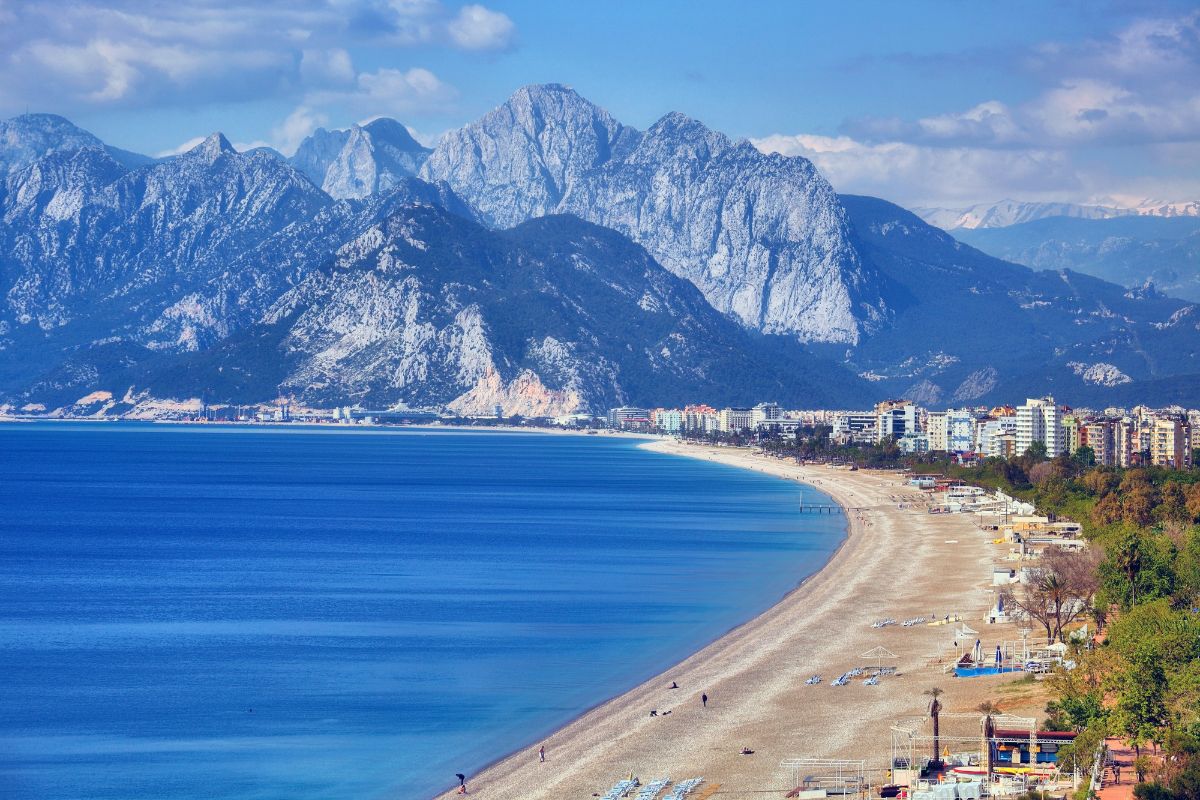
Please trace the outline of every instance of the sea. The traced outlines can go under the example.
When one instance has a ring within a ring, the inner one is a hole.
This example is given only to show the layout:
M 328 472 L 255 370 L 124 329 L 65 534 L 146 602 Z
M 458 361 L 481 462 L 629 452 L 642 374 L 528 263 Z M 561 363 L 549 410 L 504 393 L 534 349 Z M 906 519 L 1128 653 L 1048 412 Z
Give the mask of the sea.
M 588 709 L 650 678 L 772 605 L 825 563 L 846 535 L 843 516 L 800 514 L 800 504 L 833 501 L 812 487 L 716 463 L 653 452 L 624 437 L 319 426 L 245 426 L 42 422 L 0 424 L 0 797 L 10 800 L 427 798 L 518 748 L 533 752 L 548 734 Z

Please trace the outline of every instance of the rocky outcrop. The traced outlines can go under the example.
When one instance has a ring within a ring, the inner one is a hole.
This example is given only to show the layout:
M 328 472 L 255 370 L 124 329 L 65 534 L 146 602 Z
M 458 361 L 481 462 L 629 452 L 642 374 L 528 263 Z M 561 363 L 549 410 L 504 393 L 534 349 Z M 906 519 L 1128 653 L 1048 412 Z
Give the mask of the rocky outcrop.
M 379 118 L 365 125 L 353 125 L 349 129 L 330 131 L 319 129 L 303 141 L 289 162 L 334 199 L 364 198 L 374 194 L 387 193 L 404 179 L 415 175 L 431 152 L 415 140 L 404 126 L 394 120 Z

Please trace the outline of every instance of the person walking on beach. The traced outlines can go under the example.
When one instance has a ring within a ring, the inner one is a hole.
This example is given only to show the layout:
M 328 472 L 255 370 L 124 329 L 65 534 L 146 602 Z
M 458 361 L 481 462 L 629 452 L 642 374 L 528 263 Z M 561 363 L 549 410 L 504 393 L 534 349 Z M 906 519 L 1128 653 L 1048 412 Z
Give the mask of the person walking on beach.
M 545 749 L 544 745 L 540 745 L 538 753 L 539 755 L 539 763 L 545 763 Z
M 460 786 L 458 794 L 467 794 L 467 789 L 465 785 L 465 775 L 461 773 L 456 773 L 456 777 L 460 780 Z
M 708 697 L 706 693 L 702 693 L 702 707 L 706 708 L 707 706 Z

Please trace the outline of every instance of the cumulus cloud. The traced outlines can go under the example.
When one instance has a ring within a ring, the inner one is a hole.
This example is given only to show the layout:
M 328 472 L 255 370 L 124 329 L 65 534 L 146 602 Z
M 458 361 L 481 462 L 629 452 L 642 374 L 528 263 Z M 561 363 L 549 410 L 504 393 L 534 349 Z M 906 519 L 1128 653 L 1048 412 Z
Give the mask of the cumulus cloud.
M 458 46 L 470 50 L 496 50 L 508 48 L 512 43 L 515 32 L 515 26 L 511 19 L 503 13 L 492 11 L 481 5 L 474 4 L 463 7 L 458 14 L 448 25 L 448 31 L 451 38 Z
M 354 87 L 363 77 L 354 70 L 352 52 L 358 46 L 402 48 L 413 45 L 436 46 L 474 51 L 510 48 L 517 30 L 510 17 L 477 4 L 450 7 L 436 0 L 265 0 L 236 7 L 205 3 L 144 3 L 133 0 L 82 0 L 57 6 L 52 14 L 36 3 L 0 4 L 0 111 L 12 111 L 30 103 L 61 108 L 159 106 L 175 103 L 191 105 L 282 97 L 302 98 L 312 91 Z M 417 65 L 385 65 L 405 74 Z
M 760 150 L 809 157 L 839 191 L 877 194 L 912 205 L 944 205 L 992 200 L 1007 196 L 1026 199 L 1086 201 L 1099 195 L 1193 197 L 1200 193 L 1200 176 L 1173 176 L 1170 164 L 1182 162 L 1200 149 L 1200 11 L 1169 19 L 1140 19 L 1105 38 L 1067 44 L 1044 43 L 1022 53 L 1008 54 L 1011 68 L 1026 70 L 1042 87 L 1027 100 L 1012 104 L 991 97 L 965 109 L 912 119 L 869 117 L 846 120 L 840 127 L 841 136 L 773 135 L 754 140 Z M 1159 169 L 1157 178 L 1113 174 L 1099 152 L 1121 148 L 1120 161 Z
M 414 68 L 405 70 L 383 68 L 358 74 L 352 86 L 340 91 L 318 91 L 307 96 L 306 101 L 312 105 L 336 105 L 347 108 L 358 114 L 379 114 L 388 115 L 401 114 L 419 109 L 427 110 L 445 107 L 458 97 L 457 90 L 425 68 Z
M 809 158 L 839 192 L 880 196 L 910 206 L 955 204 L 976 202 L 981 198 L 1012 196 L 1031 199 L 1047 199 L 1064 191 L 1077 192 L 1085 187 L 1065 152 L 1052 150 L 1026 150 L 928 146 L 902 142 L 867 143 L 845 136 L 831 137 L 808 135 L 775 135 L 752 140 L 760 151 Z
M 325 114 L 315 111 L 310 106 L 302 105 L 295 109 L 278 125 L 273 128 L 271 136 L 273 147 L 286 155 L 293 154 L 305 138 L 312 134 L 317 128 L 327 123 L 329 119 Z

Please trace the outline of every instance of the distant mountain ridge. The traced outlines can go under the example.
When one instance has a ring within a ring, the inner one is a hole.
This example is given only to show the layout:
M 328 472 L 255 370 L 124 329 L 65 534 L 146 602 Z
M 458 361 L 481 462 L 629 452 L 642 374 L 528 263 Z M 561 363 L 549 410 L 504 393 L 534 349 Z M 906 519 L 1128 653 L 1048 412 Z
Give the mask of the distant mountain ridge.
M 1103 220 L 1089 220 L 1055 217 L 999 228 L 953 231 L 957 238 L 994 256 L 1039 269 L 1074 269 L 1130 287 L 1152 284 L 1164 293 L 1192 301 L 1200 301 L 1200 216 L 1122 216 Z
M 1000 228 L 1052 217 L 1064 217 L 1082 219 L 1107 219 L 1130 216 L 1170 218 L 1181 217 L 1200 217 L 1200 201 L 1169 203 L 1147 200 L 1134 207 L 1077 204 L 1058 202 L 1030 202 L 1003 200 L 993 203 L 983 203 L 960 208 L 916 207 L 911 210 L 928 223 L 948 231 Z

